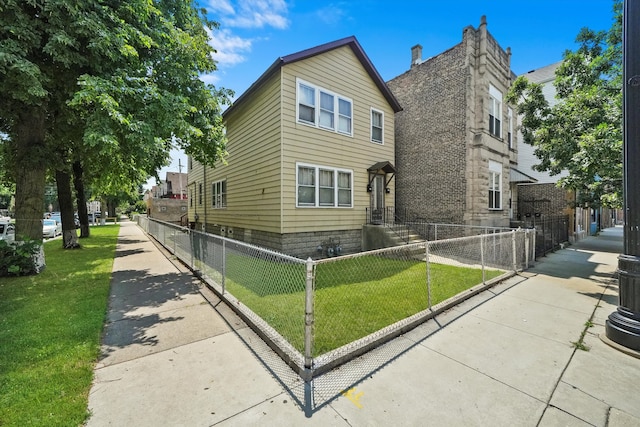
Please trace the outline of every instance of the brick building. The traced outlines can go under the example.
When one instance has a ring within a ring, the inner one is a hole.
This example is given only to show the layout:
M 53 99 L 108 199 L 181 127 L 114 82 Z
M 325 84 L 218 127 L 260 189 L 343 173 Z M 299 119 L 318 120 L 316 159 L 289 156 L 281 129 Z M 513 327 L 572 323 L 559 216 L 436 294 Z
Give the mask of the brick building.
M 188 210 L 187 189 L 188 173 L 166 172 L 166 179 L 146 193 L 144 199 L 147 205 L 147 216 L 160 220 L 180 224 L 185 224 Z
M 388 82 L 389 87 L 404 109 L 396 115 L 396 212 L 411 218 L 419 217 L 431 222 L 438 222 L 490 226 L 509 226 L 512 206 L 517 196 L 516 186 L 509 181 L 517 161 L 514 111 L 504 103 L 504 98 L 515 76 L 510 69 L 511 48 L 503 49 L 487 30 L 486 18 L 482 16 L 479 28 L 469 26 L 463 29 L 462 42 L 437 56 L 422 61 L 422 47 L 418 44 L 411 49 L 411 65 L 408 71 Z

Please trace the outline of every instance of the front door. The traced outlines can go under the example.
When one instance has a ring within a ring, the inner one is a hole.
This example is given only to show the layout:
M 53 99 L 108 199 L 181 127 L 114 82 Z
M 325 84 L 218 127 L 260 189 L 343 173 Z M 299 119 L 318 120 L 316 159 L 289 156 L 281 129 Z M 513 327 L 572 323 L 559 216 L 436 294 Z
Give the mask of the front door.
M 376 175 L 372 183 L 371 201 L 372 223 L 377 224 L 382 224 L 384 216 L 385 183 L 385 175 Z

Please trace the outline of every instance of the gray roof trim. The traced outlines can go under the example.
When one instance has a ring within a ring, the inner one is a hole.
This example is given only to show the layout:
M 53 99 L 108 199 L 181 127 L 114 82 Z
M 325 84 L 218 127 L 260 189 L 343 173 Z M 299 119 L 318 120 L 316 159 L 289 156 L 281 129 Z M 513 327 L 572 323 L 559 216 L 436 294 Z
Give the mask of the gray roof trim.
M 514 168 L 510 168 L 510 182 L 513 183 L 537 183 L 538 181 L 537 179 L 530 176 Z

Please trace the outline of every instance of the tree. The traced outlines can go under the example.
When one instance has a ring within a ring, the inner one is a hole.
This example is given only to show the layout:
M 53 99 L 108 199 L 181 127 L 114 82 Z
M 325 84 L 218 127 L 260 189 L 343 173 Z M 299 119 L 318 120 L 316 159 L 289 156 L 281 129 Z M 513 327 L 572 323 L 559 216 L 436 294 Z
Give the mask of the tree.
M 225 152 L 220 104 L 227 102 L 232 92 L 204 84 L 198 77 L 216 70 L 205 26 L 214 29 L 218 25 L 207 20 L 203 11 L 198 11 L 190 0 L 129 0 L 125 2 L 50 0 L 5 0 L 0 5 L 0 109 L 0 131 L 8 136 L 3 141 L 6 162 L 16 183 L 16 234 L 40 240 L 44 183 L 47 170 L 67 167 L 82 158 L 85 175 L 92 168 L 103 186 L 136 185 L 167 162 L 172 140 L 198 161 L 211 165 Z
M 569 175 L 558 180 L 558 185 L 577 191 L 577 205 L 597 207 L 601 206 L 620 207 L 622 199 L 622 47 L 622 2 L 617 0 L 613 3 L 614 23 L 610 30 L 597 32 L 583 28 L 576 39 L 580 46 L 575 52 L 565 51 L 563 62 L 556 71 L 555 85 L 559 102 L 551 107 L 543 95 L 541 85 L 529 82 L 523 75 L 516 79 L 507 97 L 507 101 L 517 106 L 517 111 L 522 117 L 521 131 L 525 142 L 535 147 L 534 153 L 540 161 L 533 169 L 556 175 L 566 169 Z

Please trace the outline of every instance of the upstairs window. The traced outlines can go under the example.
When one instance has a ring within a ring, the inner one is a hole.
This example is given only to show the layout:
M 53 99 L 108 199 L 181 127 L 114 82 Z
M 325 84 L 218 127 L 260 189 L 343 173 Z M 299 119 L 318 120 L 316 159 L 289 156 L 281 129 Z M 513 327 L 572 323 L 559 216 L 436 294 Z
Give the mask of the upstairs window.
M 330 94 L 320 91 L 320 116 L 319 125 L 324 128 L 334 130 L 334 96 Z
M 338 101 L 339 107 L 338 130 L 339 132 L 351 135 L 352 133 L 352 106 L 351 101 L 344 99 L 339 98 Z
M 198 205 L 202 205 L 203 201 L 203 198 L 202 183 L 199 183 L 198 186 Z
M 502 209 L 501 203 L 502 183 L 502 166 L 500 163 L 493 161 L 489 161 L 489 185 L 488 194 L 489 198 L 488 207 L 491 210 L 498 210 Z
M 212 183 L 212 207 L 218 209 L 226 207 L 226 197 L 227 193 L 226 188 L 226 180 L 223 180 Z
M 489 90 L 490 97 L 489 104 L 489 132 L 496 137 L 501 138 L 501 129 L 502 107 L 502 93 L 494 87 L 495 86 L 490 85 Z
M 309 83 L 297 80 L 297 118 L 298 122 L 324 129 L 352 136 L 352 101 L 349 99 L 322 88 L 313 85 Z
M 298 87 L 298 120 L 304 122 L 315 125 L 315 89 L 301 83 Z
M 373 142 L 383 144 L 383 127 L 384 119 L 383 112 L 371 108 L 371 141 Z

